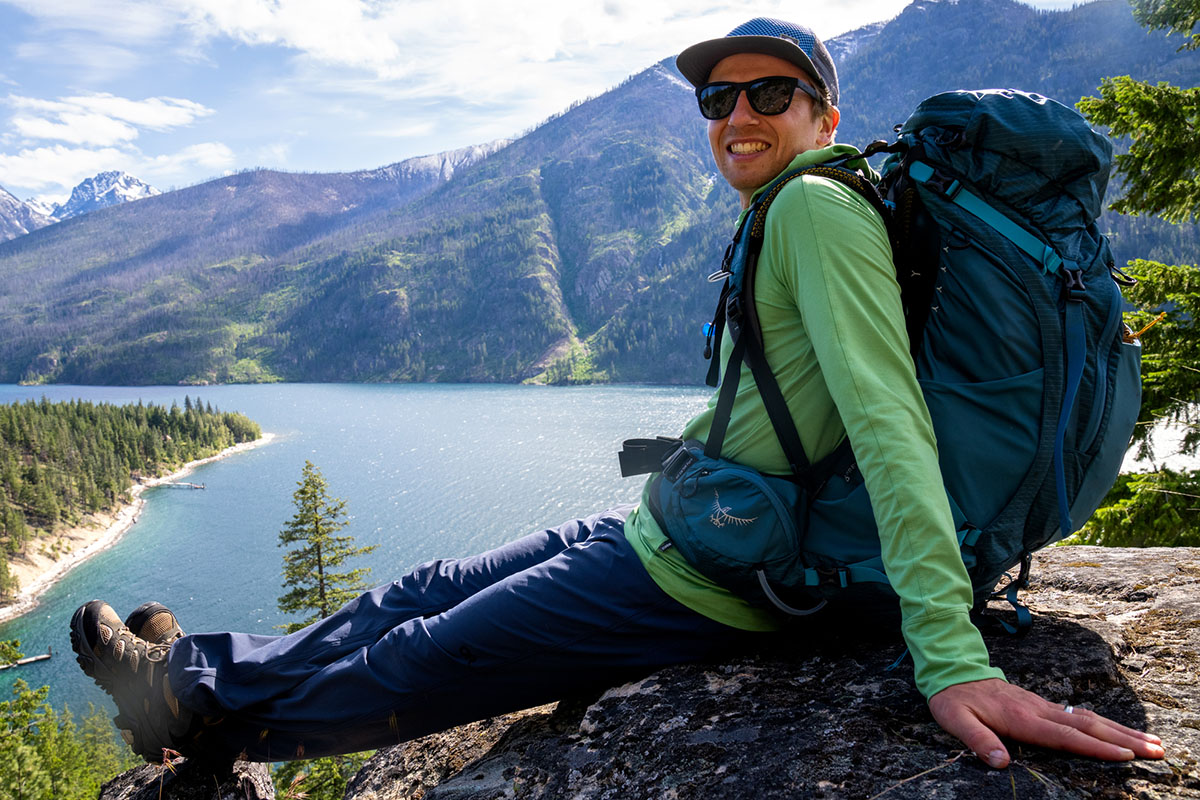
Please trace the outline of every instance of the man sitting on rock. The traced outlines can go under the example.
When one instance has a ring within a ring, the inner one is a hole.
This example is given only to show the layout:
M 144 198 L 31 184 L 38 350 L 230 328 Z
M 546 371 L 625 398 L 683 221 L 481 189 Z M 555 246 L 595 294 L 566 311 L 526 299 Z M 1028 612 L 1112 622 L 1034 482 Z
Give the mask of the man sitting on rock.
M 71 639 L 83 670 L 112 695 L 120 712 L 115 721 L 141 756 L 158 761 L 164 748 L 215 759 L 289 760 L 382 747 L 456 725 L 634 679 L 671 664 L 715 658 L 733 648 L 751 647 L 782 626 L 778 616 L 713 583 L 679 555 L 644 504 L 569 522 L 471 558 L 429 562 L 397 581 L 365 593 L 328 618 L 286 637 L 221 632 L 183 636 L 172 614 L 158 603 L 145 605 L 124 622 L 110 606 L 94 600 L 74 613 Z M 1063 707 L 1006 682 L 990 662 L 983 640 L 969 618 L 972 596 L 941 478 L 931 423 L 913 371 L 885 225 L 865 200 L 838 182 L 809 175 L 783 188 L 768 218 L 754 292 L 767 355 L 807 454 L 816 462 L 848 435 L 873 503 L 887 573 L 900 599 L 903 633 L 913 656 L 917 684 L 937 721 L 992 767 L 1005 767 L 1011 758 L 1000 736 L 1107 760 L 1163 757 L 1159 740 L 1088 711 Z M 676 65 L 697 91 L 716 166 L 747 208 L 758 190 L 789 167 L 822 162 L 851 149 L 832 143 L 839 119 L 837 72 L 823 44 L 805 26 L 756 18 L 719 39 L 701 42 L 680 53 Z M 787 474 L 788 466 L 745 363 L 722 455 L 765 473 Z M 684 438 L 705 440 L 715 415 L 713 402 L 683 432 Z

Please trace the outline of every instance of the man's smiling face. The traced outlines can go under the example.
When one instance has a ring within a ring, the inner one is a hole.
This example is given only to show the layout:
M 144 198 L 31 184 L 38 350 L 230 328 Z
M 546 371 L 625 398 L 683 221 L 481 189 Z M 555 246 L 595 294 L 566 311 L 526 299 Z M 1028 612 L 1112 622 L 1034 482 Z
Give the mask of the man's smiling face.
M 742 91 L 732 113 L 726 118 L 708 121 L 708 134 L 716 165 L 724 178 L 740 195 L 745 208 L 754 191 L 776 177 L 798 153 L 828 145 L 832 140 L 839 116 L 834 108 L 826 116 L 813 119 L 813 100 L 802 92 L 796 92 L 787 111 L 777 115 L 763 115 L 753 110 L 746 95 Z M 793 76 L 811 85 L 811 81 L 800 68 L 785 60 L 765 54 L 741 53 L 722 59 L 711 71 L 709 81 L 745 82 L 768 76 Z

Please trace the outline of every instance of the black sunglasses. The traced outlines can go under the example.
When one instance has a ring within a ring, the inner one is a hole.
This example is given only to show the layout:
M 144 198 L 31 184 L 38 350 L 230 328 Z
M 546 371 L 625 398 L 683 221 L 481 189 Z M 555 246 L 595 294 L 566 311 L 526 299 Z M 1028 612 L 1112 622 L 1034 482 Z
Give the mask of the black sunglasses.
M 796 77 L 770 76 L 747 82 L 713 82 L 697 87 L 695 91 L 701 114 L 708 120 L 718 120 L 729 116 L 735 108 L 739 94 L 745 91 L 751 107 L 756 112 L 763 115 L 776 115 L 784 113 L 789 107 L 795 91 L 799 89 L 816 101 L 821 100 L 816 90 Z

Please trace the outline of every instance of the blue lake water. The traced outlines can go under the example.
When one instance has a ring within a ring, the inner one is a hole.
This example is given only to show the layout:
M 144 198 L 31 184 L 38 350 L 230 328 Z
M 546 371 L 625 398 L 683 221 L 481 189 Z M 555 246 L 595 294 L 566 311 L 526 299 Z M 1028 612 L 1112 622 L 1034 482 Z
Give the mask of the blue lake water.
M 103 598 L 123 615 L 148 599 L 169 604 L 186 631 L 235 630 L 269 633 L 288 619 L 277 610 L 282 553 L 276 536 L 292 513 L 291 496 L 306 458 L 321 468 L 333 495 L 345 499 L 351 522 L 346 531 L 360 543 L 380 546 L 362 561 L 373 568 L 369 579 L 379 584 L 428 559 L 466 555 L 493 547 L 532 530 L 638 498 L 642 479 L 621 479 L 615 455 L 623 438 L 677 432 L 708 401 L 709 389 L 613 386 L 556 388 L 478 385 L 330 385 L 279 384 L 211 387 L 24 387 L 0 385 L 0 403 L 37 399 L 64 400 L 79 397 L 97 402 L 183 404 L 185 395 L 251 417 L 276 438 L 269 444 L 198 468 L 189 480 L 207 485 L 206 491 L 152 488 L 140 518 L 119 543 L 77 567 L 44 594 L 36 610 L 0 626 L 0 639 L 19 639 L 27 656 L 53 648 L 54 658 L 0 674 L 0 693 L 6 697 L 16 677 L 34 686 L 50 684 L 52 705 L 82 712 L 89 702 L 107 705 L 107 698 L 78 670 L 69 647 L 68 622 L 74 609 L 91 598 Z

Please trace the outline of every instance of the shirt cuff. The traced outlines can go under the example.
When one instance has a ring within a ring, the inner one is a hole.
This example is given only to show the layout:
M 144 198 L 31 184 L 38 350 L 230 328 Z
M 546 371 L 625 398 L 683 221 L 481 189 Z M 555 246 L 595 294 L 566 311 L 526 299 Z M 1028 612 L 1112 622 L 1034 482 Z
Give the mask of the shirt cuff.
M 971 621 L 968 611 L 956 609 L 908 620 L 903 624 L 903 633 L 914 660 L 916 685 L 926 700 L 951 685 L 992 678 L 1006 679 L 1002 671 L 991 666 L 986 646 L 979 631 Z

